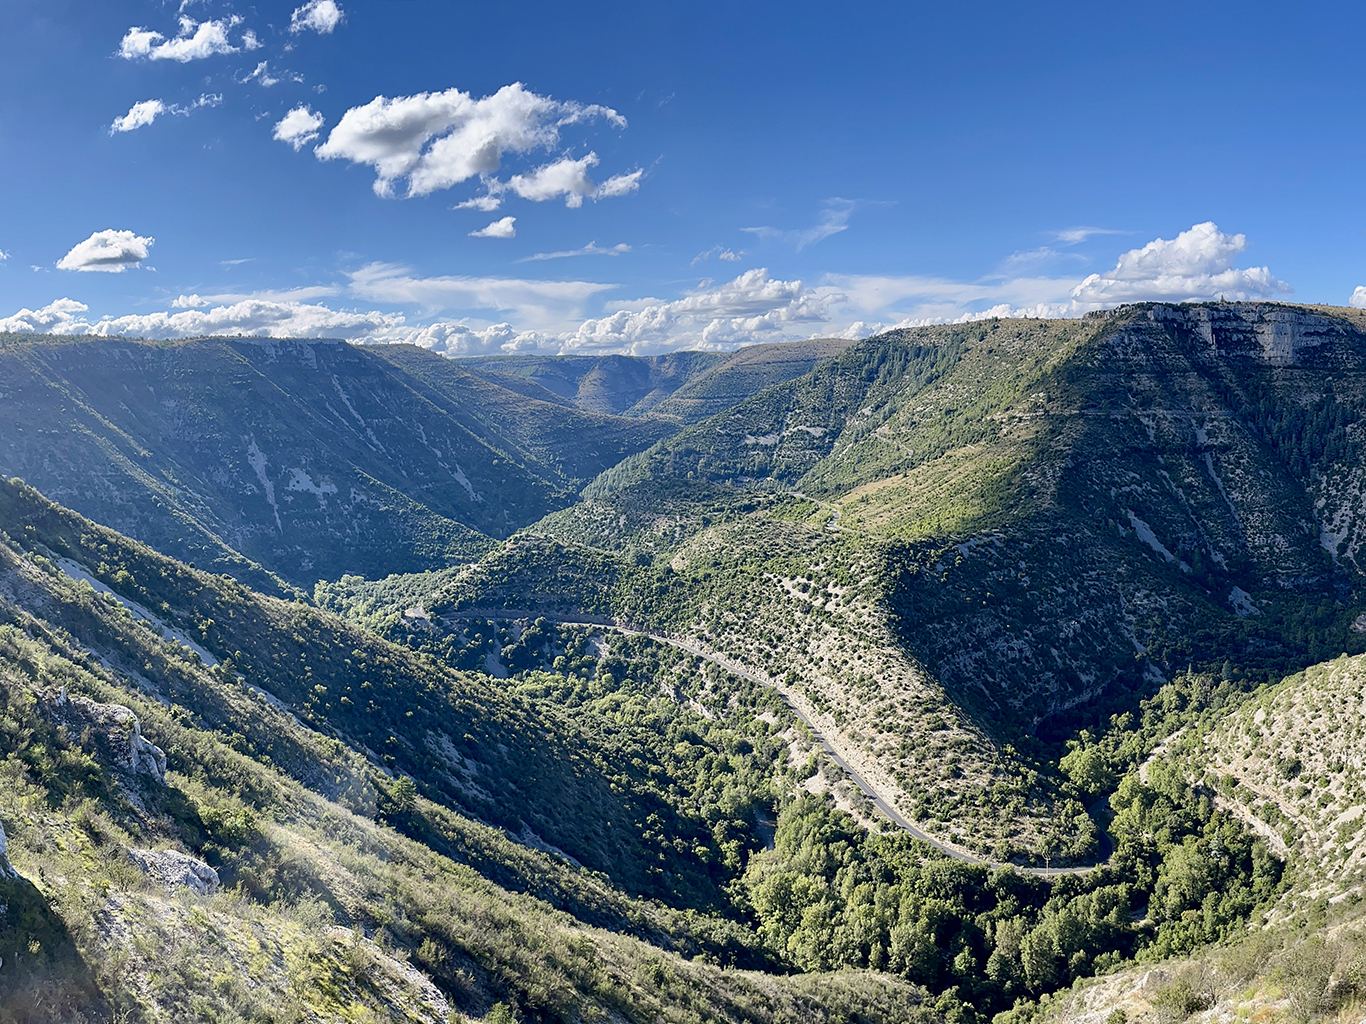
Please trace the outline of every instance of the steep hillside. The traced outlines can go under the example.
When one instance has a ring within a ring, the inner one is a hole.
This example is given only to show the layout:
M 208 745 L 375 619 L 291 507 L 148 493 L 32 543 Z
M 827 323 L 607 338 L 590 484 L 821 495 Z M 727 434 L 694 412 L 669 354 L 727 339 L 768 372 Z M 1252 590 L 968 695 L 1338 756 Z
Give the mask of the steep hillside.
M 1360 900 L 1366 878 L 1366 792 L 1366 657 L 1345 657 L 1315 665 L 1266 690 L 1208 732 L 1192 753 L 1192 766 L 1199 764 L 1219 798 L 1298 865 L 1305 887 L 1311 895 L 1337 898 L 1355 892 Z
M 774 1021 L 902 1021 L 929 1018 L 922 990 L 894 976 L 857 970 L 799 976 L 717 966 L 773 963 L 751 936 L 731 922 L 633 899 L 602 875 L 509 840 L 508 835 L 425 799 L 411 780 L 306 721 L 225 663 L 209 664 L 163 602 L 157 611 L 93 588 L 35 536 L 60 510 L 23 523 L 7 506 L 0 546 L 0 1021 L 181 1021 L 187 1018 L 260 1021 L 485 1020 Z M 120 566 L 111 582 L 170 595 L 179 586 L 217 589 L 217 579 L 167 562 L 86 523 L 70 554 L 90 543 Z M 350 660 L 379 669 L 375 641 L 356 634 Z M 217 593 L 242 616 L 257 599 L 229 586 Z M 297 621 L 266 642 L 299 642 Z M 268 680 L 280 689 L 307 670 L 294 668 Z M 501 732 L 516 750 L 516 727 Z
M 1345 656 L 1311 667 L 1253 693 L 1230 710 L 1205 715 L 1178 738 L 1161 762 L 1211 805 L 1238 818 L 1272 851 L 1286 859 L 1286 892 L 1263 912 L 1257 929 L 1188 955 L 1123 970 L 1045 1000 L 1038 1021 L 1079 1022 L 1125 1020 L 1133 1024 L 1171 1024 L 1188 1018 L 1201 1024 L 1232 1020 L 1357 1023 L 1366 1011 L 1366 870 L 1363 861 L 1362 827 L 1366 798 L 1364 763 L 1366 658 Z M 1209 891 L 1209 881 L 1197 872 L 1190 880 Z
M 152 544 L 160 549 L 268 588 L 270 572 L 303 586 L 350 571 L 373 573 L 430 568 L 477 556 L 490 542 L 566 504 L 583 481 L 669 432 L 668 426 L 581 413 L 553 403 L 536 403 L 461 372 L 440 357 L 415 349 L 359 348 L 341 343 L 212 340 L 172 343 L 13 336 L 0 341 L 0 473 L 22 477 L 94 519 Z
M 472 373 L 501 386 L 539 400 L 554 401 L 589 412 L 633 416 L 645 415 L 684 385 L 727 358 L 720 353 L 680 352 L 658 356 L 642 357 L 620 355 L 563 357 L 530 355 L 488 356 L 460 360 L 462 366 Z
M 1056 769 L 1062 741 L 1084 726 L 1094 731 L 1188 665 L 1270 678 L 1338 652 L 1363 650 L 1353 539 L 1366 410 L 1366 334 L 1356 311 L 1233 304 L 1135 307 L 1079 321 L 1005 321 L 898 332 L 871 340 L 621 463 L 584 490 L 585 501 L 545 518 L 534 530 L 583 553 L 548 555 L 519 540 L 445 588 L 450 600 L 475 607 L 541 596 L 549 612 L 576 608 L 691 637 L 782 684 L 806 704 L 860 775 L 882 781 L 904 812 L 979 850 L 1003 852 L 1040 843 L 1059 800 L 1071 800 Z M 560 568 L 567 559 L 593 567 L 580 587 Z
M 820 362 L 838 354 L 853 343 L 843 339 L 815 339 L 810 341 L 775 343 L 745 347 L 686 383 L 656 407 L 658 415 L 675 418 L 685 423 L 695 423 L 727 410 L 770 387 L 804 375 Z

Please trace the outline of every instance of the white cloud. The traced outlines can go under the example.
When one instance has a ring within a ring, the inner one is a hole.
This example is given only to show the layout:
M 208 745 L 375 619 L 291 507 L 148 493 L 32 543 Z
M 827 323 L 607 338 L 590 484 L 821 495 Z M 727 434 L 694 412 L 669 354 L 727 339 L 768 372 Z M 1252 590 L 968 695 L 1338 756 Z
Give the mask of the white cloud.
M 564 196 L 567 207 L 580 208 L 585 198 L 599 199 L 617 197 L 638 190 L 643 169 L 628 174 L 615 176 L 600 184 L 594 182 L 586 171 L 600 161 L 595 152 L 578 159 L 565 158 L 535 169 L 527 174 L 515 174 L 506 183 L 490 177 L 483 178 L 488 193 L 457 204 L 456 208 L 495 209 L 500 206 L 502 194 L 509 192 L 528 200 L 540 202 Z
M 1090 226 L 1077 226 L 1054 232 L 1054 239 L 1065 245 L 1074 245 L 1085 241 L 1092 237 L 1097 236 L 1119 235 L 1133 233 L 1127 231 Z
M 176 37 L 169 39 L 161 33 L 139 27 L 130 28 L 121 41 L 119 54 L 126 59 L 173 60 L 183 63 L 216 55 L 239 52 L 230 44 L 228 31 L 242 21 L 238 16 L 201 22 L 182 16 L 180 20 L 180 31 Z
M 291 18 L 290 31 L 294 33 L 310 30 L 323 34 L 331 34 L 343 19 L 344 13 L 335 0 L 311 0 L 303 6 L 293 11 Z
M 408 268 L 396 264 L 372 263 L 351 274 L 350 293 L 355 297 L 375 302 L 418 306 L 430 311 L 488 309 L 516 312 L 524 325 L 538 328 L 563 324 L 580 316 L 585 303 L 594 296 L 613 289 L 616 285 L 581 281 L 555 281 L 509 278 L 449 276 L 424 278 L 413 276 Z
M 159 98 L 135 103 L 126 115 L 116 118 L 110 126 L 110 135 L 128 132 L 151 124 L 163 113 L 185 116 L 200 108 L 220 105 L 223 98 L 221 94 L 202 94 L 199 98 L 188 105 L 166 104 Z
M 591 242 L 579 249 L 540 253 L 516 260 L 517 263 L 552 260 L 591 255 L 619 256 L 631 251 L 631 246 L 621 243 L 611 247 L 599 247 L 595 242 Z
M 262 48 L 264 44 L 258 38 L 254 30 L 248 29 L 242 34 L 242 49 L 249 52 Z
M 488 176 L 499 170 L 504 153 L 521 154 L 558 145 L 562 127 L 593 118 L 603 118 L 621 128 L 626 120 L 608 107 L 558 101 L 532 93 L 517 82 L 479 100 L 457 89 L 390 99 L 381 95 L 367 104 L 349 109 L 316 152 L 320 159 L 343 159 L 372 166 L 376 170 L 375 192 L 389 197 L 405 179 L 407 197 L 428 195 L 476 176 Z M 547 167 L 522 177 L 521 188 L 530 192 L 551 185 L 537 178 Z M 514 186 L 497 184 L 497 192 Z
M 801 282 L 772 279 L 765 268 L 745 272 L 730 282 L 714 287 L 707 283 L 680 299 L 672 301 L 642 300 L 601 318 L 588 320 L 561 338 L 561 352 L 609 351 L 638 353 L 688 347 L 723 348 L 754 341 L 782 340 L 785 330 L 793 325 L 821 323 L 830 320 L 830 308 L 845 298 L 836 289 L 816 290 L 805 288 Z
M 826 201 L 815 225 L 806 229 L 794 230 L 781 230 L 767 226 L 744 228 L 740 230 L 754 234 L 762 240 L 775 240 L 793 244 L 799 250 L 847 229 L 849 218 L 857 205 L 852 201 L 836 197 Z
M 721 245 L 717 245 L 708 250 L 701 252 L 691 261 L 690 265 L 695 267 L 698 263 L 705 262 L 714 256 L 719 260 L 729 262 L 738 262 L 746 255 L 744 250 L 735 251 Z
M 154 239 L 135 235 L 133 231 L 109 229 L 95 232 L 87 239 L 74 246 L 57 264 L 58 269 L 80 271 L 120 272 L 137 265 L 148 256 L 148 250 L 154 243 Z
M 308 143 L 317 138 L 324 123 L 322 115 L 313 111 L 307 105 L 301 104 L 290 110 L 274 127 L 273 138 L 291 145 L 296 152 Z
M 590 152 L 585 157 L 575 160 L 566 158 L 540 167 L 525 175 L 519 174 L 513 175 L 504 187 L 520 197 L 537 202 L 545 201 L 563 195 L 567 206 L 574 208 L 581 207 L 584 197 L 594 194 L 597 187 L 587 173 L 588 168 L 599 162 L 595 153 Z
M 241 85 L 254 80 L 263 87 L 268 88 L 278 84 L 281 79 L 270 73 L 267 60 L 259 62 L 253 71 L 244 75 L 234 75 L 235 80 Z
M 1123 253 L 1112 271 L 1088 276 L 1071 293 L 1072 300 L 1080 306 L 1098 307 L 1138 301 L 1198 301 L 1222 297 L 1235 300 L 1263 298 L 1290 291 L 1289 286 L 1273 277 L 1267 267 L 1240 269 L 1232 267 L 1233 260 L 1246 249 L 1246 237 L 1241 234 L 1231 235 L 1221 232 L 1213 222 L 1198 223 L 1172 240 L 1158 238 L 1139 249 Z
M 517 217 L 507 216 L 489 223 L 486 227 L 469 232 L 469 237 L 506 239 L 510 239 L 516 236 L 515 221 Z
M 64 333 L 64 326 L 74 322 L 75 315 L 87 311 L 89 306 L 69 298 L 61 298 L 37 310 L 25 308 L 6 318 L 0 318 L 0 333 Z
M 9 259 L 11 255 L 8 251 L 0 250 L 0 263 L 4 263 Z
M 484 194 L 461 202 L 455 205 L 452 209 L 473 209 L 485 212 L 490 212 L 498 209 L 501 205 L 501 197 L 489 194 Z
M 65 297 L 37 310 L 23 309 L 0 321 L 0 333 L 10 332 L 139 337 L 169 339 L 215 335 L 240 335 L 277 338 L 332 338 L 371 344 L 413 344 L 450 356 L 554 347 L 558 341 L 554 337 L 517 329 L 507 323 L 479 325 L 461 321 L 444 321 L 423 325 L 409 325 L 402 314 L 373 311 L 339 311 L 317 304 L 260 297 L 244 297 L 233 303 L 214 306 L 196 296 L 182 296 L 176 305 L 182 312 L 159 312 L 92 319 L 85 316 L 88 305 Z
M 603 182 L 598 186 L 593 198 L 598 199 L 620 197 L 639 190 L 639 182 L 644 172 L 643 168 L 626 174 L 616 175 Z
M 127 114 L 117 118 L 111 123 L 110 134 L 128 132 L 153 123 L 155 119 L 168 109 L 161 99 L 151 99 L 133 104 Z
M 1349 305 L 1354 308 L 1362 309 L 1366 309 L 1366 286 L 1357 286 L 1354 290 L 1349 300 Z

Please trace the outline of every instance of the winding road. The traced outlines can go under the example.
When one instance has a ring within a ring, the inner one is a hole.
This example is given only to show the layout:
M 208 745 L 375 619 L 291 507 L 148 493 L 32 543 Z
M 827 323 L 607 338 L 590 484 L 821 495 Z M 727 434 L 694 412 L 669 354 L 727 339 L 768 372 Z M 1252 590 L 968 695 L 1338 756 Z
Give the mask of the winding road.
M 1085 874 L 1105 866 L 1109 857 L 1094 864 L 1052 868 L 1022 867 L 984 858 L 928 834 L 908 819 L 852 766 L 808 714 L 802 710 L 787 688 L 767 676 L 751 672 L 732 659 L 681 637 L 629 627 L 603 618 L 560 618 L 533 611 L 505 609 L 471 609 L 453 617 L 495 619 L 543 618 L 561 625 L 609 629 L 627 636 L 645 637 L 712 662 L 738 676 L 771 689 L 779 694 L 797 718 L 805 724 L 831 761 L 846 773 L 878 810 L 897 827 L 950 857 L 967 863 L 984 865 L 993 869 L 1012 868 L 1020 873 L 1040 877 L 1054 877 Z

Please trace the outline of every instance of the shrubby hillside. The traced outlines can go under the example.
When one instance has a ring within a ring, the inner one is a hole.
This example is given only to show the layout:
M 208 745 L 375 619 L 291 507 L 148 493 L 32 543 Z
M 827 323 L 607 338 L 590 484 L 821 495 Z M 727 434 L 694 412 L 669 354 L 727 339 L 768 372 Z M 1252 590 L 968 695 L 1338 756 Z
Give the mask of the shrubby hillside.
M 84 514 L 188 562 L 226 572 L 265 590 L 280 586 L 273 576 L 303 587 L 350 572 L 377 573 L 435 568 L 476 557 L 500 538 L 571 502 L 573 493 L 597 473 L 676 429 L 665 422 L 620 419 L 527 398 L 470 375 L 438 355 L 408 347 L 362 348 L 341 343 L 210 339 L 170 343 L 80 338 L 11 336 L 0 339 L 0 473 L 18 476 Z
M 259 1019 L 944 1021 L 952 1024 L 1253 1019 L 1355 1023 L 1366 1006 L 1361 940 L 1362 686 L 1366 631 L 1359 559 L 1366 316 L 1353 310 L 1223 303 L 1135 306 L 1077 321 L 987 321 L 715 356 L 442 359 L 415 349 L 292 343 L 6 341 L 1 457 L 31 480 L 0 483 L 0 823 L 6 831 L 0 946 L 0 1019 Z

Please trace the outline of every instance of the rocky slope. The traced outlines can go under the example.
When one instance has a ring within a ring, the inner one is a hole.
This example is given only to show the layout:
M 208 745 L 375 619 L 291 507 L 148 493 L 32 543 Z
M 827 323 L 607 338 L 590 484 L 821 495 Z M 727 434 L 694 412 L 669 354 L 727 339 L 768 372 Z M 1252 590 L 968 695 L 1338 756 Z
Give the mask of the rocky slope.
M 15 336 L 0 341 L 0 474 L 22 477 L 85 514 L 176 555 L 269 587 L 269 572 L 303 586 L 350 571 L 375 572 L 436 567 L 478 555 L 492 536 L 503 536 L 566 503 L 584 480 L 672 431 L 667 425 L 587 414 L 552 403 L 539 403 L 460 372 L 440 357 L 415 349 L 363 349 L 341 343 L 203 340 L 176 344 Z

